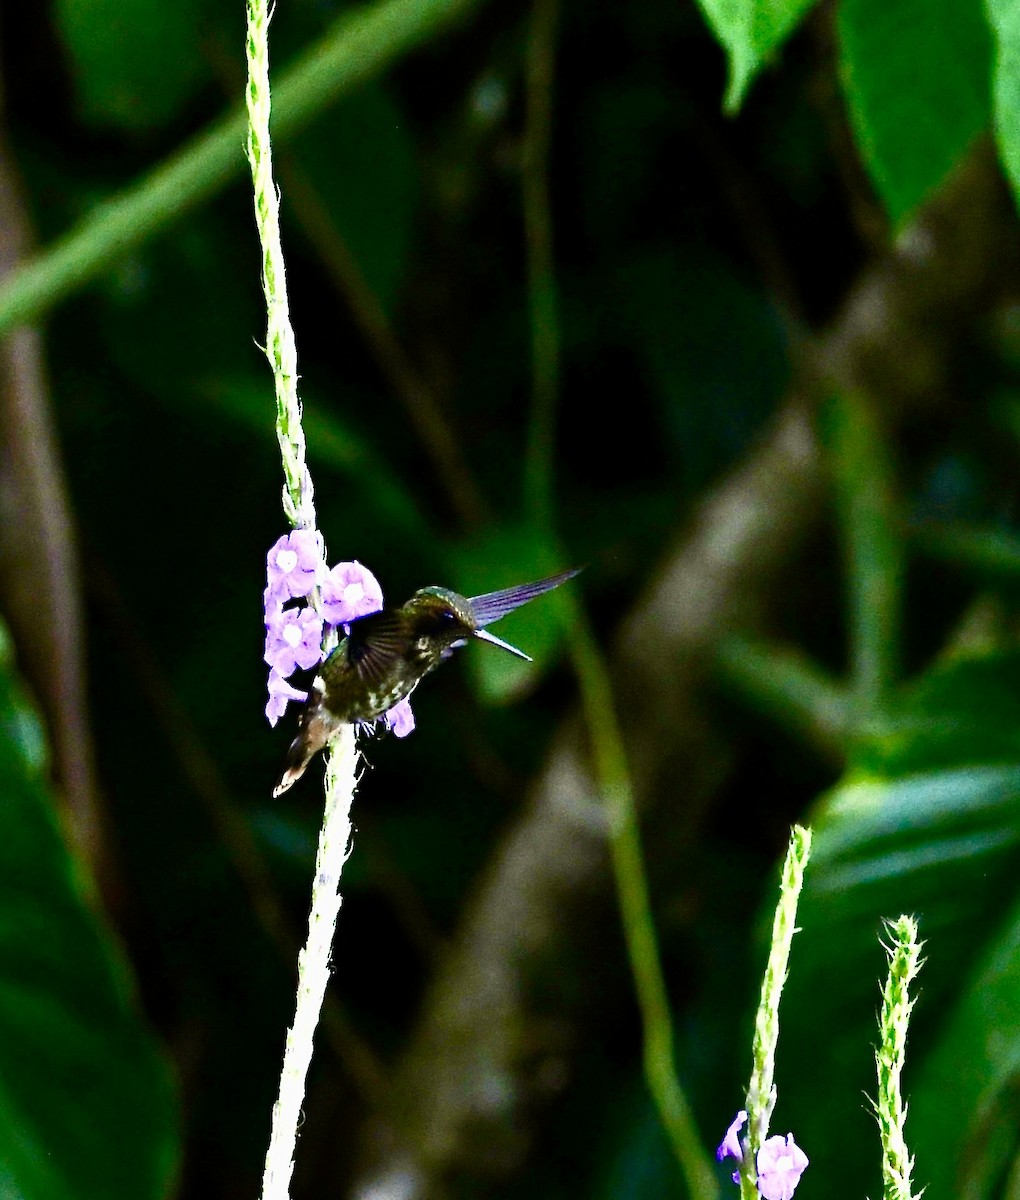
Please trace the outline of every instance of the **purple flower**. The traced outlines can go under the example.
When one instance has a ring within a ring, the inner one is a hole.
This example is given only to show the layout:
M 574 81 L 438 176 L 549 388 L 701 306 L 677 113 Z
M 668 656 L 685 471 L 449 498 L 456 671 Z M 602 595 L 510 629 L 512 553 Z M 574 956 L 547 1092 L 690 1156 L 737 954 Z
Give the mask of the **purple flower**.
M 399 738 L 406 737 L 415 727 L 415 718 L 408 698 L 404 698 L 386 712 L 383 717 L 388 728 Z
M 742 1161 L 743 1155 L 739 1140 L 739 1132 L 748 1119 L 746 1110 L 740 1110 L 727 1130 L 726 1134 L 716 1153 L 717 1160 L 721 1161 L 728 1156 Z
M 282 601 L 291 598 L 303 598 L 310 594 L 325 572 L 323 539 L 317 531 L 297 529 L 278 539 L 267 555 L 267 566 L 268 592 Z
M 264 660 L 281 676 L 290 676 L 298 667 L 306 669 L 317 665 L 321 659 L 321 644 L 323 621 L 309 606 L 282 610 L 266 616 L 266 634 Z
M 743 1162 L 743 1153 L 739 1139 L 739 1132 L 748 1119 L 746 1110 L 739 1110 L 729 1127 L 723 1140 L 716 1152 L 717 1160 L 721 1162 L 725 1157 L 732 1157 L 739 1162 Z M 733 1182 L 739 1183 L 740 1176 L 738 1171 L 732 1174 Z
M 777 1135 L 767 1139 L 757 1153 L 757 1187 L 764 1200 L 791 1200 L 800 1178 L 809 1161 L 806 1155 L 795 1143 L 791 1133 L 785 1138 Z
M 330 570 L 321 584 L 322 611 L 326 621 L 335 626 L 348 623 L 356 618 L 382 609 L 382 592 L 378 582 L 370 571 L 357 561 L 339 563 Z
M 308 694 L 291 686 L 285 678 L 274 669 L 269 674 L 268 685 L 269 699 L 265 709 L 267 718 L 272 727 L 276 724 L 285 711 L 288 701 L 302 701 L 307 700 Z

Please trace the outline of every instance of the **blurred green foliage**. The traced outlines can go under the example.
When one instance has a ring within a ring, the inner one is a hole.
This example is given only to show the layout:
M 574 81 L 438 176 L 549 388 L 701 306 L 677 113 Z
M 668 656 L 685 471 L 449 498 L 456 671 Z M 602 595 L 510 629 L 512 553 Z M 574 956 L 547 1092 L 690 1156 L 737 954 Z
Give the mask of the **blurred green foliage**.
M 62 0 L 5 12 L 6 133 L 44 256 L 65 232 L 66 300 L 46 313 L 47 373 L 84 564 L 92 717 L 109 841 L 104 915 L 60 835 L 37 707 L 6 658 L 0 680 L 0 1113 L 0 1194 L 15 1198 L 256 1194 L 285 1027 L 318 815 L 317 775 L 279 802 L 269 796 L 291 729 L 265 727 L 260 606 L 265 550 L 283 530 L 257 248 L 240 137 L 217 173 L 179 185 L 160 220 L 115 244 L 93 283 L 74 242 L 100 202 L 128 195 L 120 220 L 131 231 L 133 185 L 218 121 L 244 79 L 241 5 Z M 775 1133 L 792 1129 L 813 1160 L 798 1196 L 878 1194 L 879 1150 L 870 1112 L 882 918 L 913 912 L 928 943 L 905 1080 L 917 1179 L 930 1197 L 1014 1195 L 1018 1168 L 1017 886 L 1020 856 L 1019 324 L 1008 298 L 939 332 L 949 384 L 919 415 L 821 381 L 825 484 L 815 526 L 757 606 L 754 653 L 697 692 L 718 743 L 717 784 L 692 833 L 673 839 L 691 770 L 676 768 L 645 843 L 676 1020 L 677 1065 L 711 1149 L 739 1105 L 772 866 L 792 819 L 810 819 L 818 832 L 784 1006 Z M 568 2 L 560 13 L 550 168 L 562 362 L 555 462 L 558 531 L 608 652 L 712 490 L 749 459 L 789 389 L 805 391 L 813 334 L 835 321 L 866 263 L 881 257 L 991 130 L 1010 184 L 1020 190 L 1020 8 L 1006 0 L 804 3 L 649 0 L 604 7 Z M 301 133 L 285 108 L 276 152 L 311 465 L 330 556 L 364 560 L 396 602 L 428 583 L 482 592 L 554 569 L 549 541 L 527 522 L 522 491 L 531 388 L 520 178 L 527 6 L 459 6 L 453 26 L 433 0 L 419 5 L 423 41 L 378 21 L 378 62 L 395 62 L 341 99 L 304 89 Z M 534 656 L 534 666 L 474 646 L 415 693 L 416 734 L 369 744 L 343 910 L 334 993 L 343 1031 L 324 1034 L 312 1077 L 294 1196 L 336 1194 L 351 1185 L 373 1096 L 372 1072 L 351 1067 L 360 1047 L 385 1075 L 404 1048 L 448 941 L 461 929 L 575 699 L 553 598 L 515 614 L 499 632 Z M 458 1194 L 545 1197 L 685 1194 L 641 1082 L 639 1043 L 615 925 L 597 939 L 609 969 L 562 982 L 598 1014 L 591 1036 L 564 1054 L 562 1089 L 517 1176 L 458 1184 Z M 277 79 L 365 16 L 330 0 L 280 0 L 271 31 Z M 439 464 L 446 435 L 471 486 L 466 502 Z M 662 654 L 663 695 L 685 668 Z

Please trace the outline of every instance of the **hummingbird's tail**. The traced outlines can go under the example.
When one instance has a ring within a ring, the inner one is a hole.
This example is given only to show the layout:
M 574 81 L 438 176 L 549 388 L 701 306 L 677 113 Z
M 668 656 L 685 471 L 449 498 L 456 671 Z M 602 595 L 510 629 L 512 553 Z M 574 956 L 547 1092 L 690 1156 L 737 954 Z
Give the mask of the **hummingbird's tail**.
M 278 797 L 288 790 L 303 774 L 312 758 L 325 746 L 336 726 L 328 720 L 321 704 L 322 694 L 313 689 L 305 708 L 301 715 L 298 733 L 290 745 L 285 762 L 285 768 L 273 791 L 273 798 Z

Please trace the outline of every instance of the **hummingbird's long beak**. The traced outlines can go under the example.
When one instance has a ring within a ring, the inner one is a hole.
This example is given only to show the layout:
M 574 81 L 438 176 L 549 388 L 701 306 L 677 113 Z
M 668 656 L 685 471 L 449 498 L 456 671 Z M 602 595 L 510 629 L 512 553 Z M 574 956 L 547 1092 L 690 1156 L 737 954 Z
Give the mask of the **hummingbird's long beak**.
M 542 580 L 468 598 L 475 618 L 476 636 L 480 636 L 478 630 L 498 620 L 529 601 L 549 591 L 578 574 L 582 568 L 577 568 Z M 505 648 L 514 649 L 506 644 L 487 636 L 484 640 L 493 640 Z
M 497 646 L 526 661 L 534 661 L 527 654 L 505 641 L 501 639 L 484 629 L 476 629 L 472 635 L 476 638 Z

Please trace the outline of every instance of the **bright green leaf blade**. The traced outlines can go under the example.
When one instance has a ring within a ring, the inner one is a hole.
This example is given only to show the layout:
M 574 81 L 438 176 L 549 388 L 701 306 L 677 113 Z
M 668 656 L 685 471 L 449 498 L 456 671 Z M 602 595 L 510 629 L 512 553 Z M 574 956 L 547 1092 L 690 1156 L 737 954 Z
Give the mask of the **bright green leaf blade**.
M 175 0 L 170 5 L 162 0 L 56 0 L 55 13 L 58 31 L 71 57 L 80 110 L 85 121 L 97 126 L 137 130 L 162 126 L 177 116 L 208 76 L 207 59 L 201 48 L 203 4 L 198 0 Z
M 128 976 L 114 941 L 87 904 L 75 866 L 60 835 L 39 776 L 30 765 L 31 748 L 18 743 L 19 712 L 23 707 L 5 664 L 0 666 L 0 1069 L 0 1194 L 30 1200 L 147 1200 L 165 1196 L 177 1161 L 177 1117 L 166 1065 L 137 1012 Z
M 840 72 L 855 136 L 867 169 L 895 227 L 900 226 L 913 210 L 940 185 L 990 119 L 991 38 L 980 0 L 941 0 L 935 7 L 923 0 L 843 0 L 838 9 Z
M 999 153 L 1015 197 L 1020 204 L 1020 0 L 984 0 L 993 31 L 995 44 L 992 86 L 994 124 Z
M 699 4 L 714 34 L 726 51 L 729 59 L 729 80 L 725 102 L 726 109 L 733 112 L 739 108 L 755 75 L 765 66 L 813 5 L 816 0 L 699 0 Z
M 996 1188 L 1016 1152 L 1017 1099 L 1015 1082 L 1020 1074 L 1020 913 L 1015 909 L 1000 936 L 995 939 L 979 969 L 974 974 L 921 1071 L 914 1074 L 911 1087 L 909 1133 L 911 1148 L 923 1165 L 925 1178 L 932 1181 L 926 1197 L 989 1196 L 1000 1194 Z

